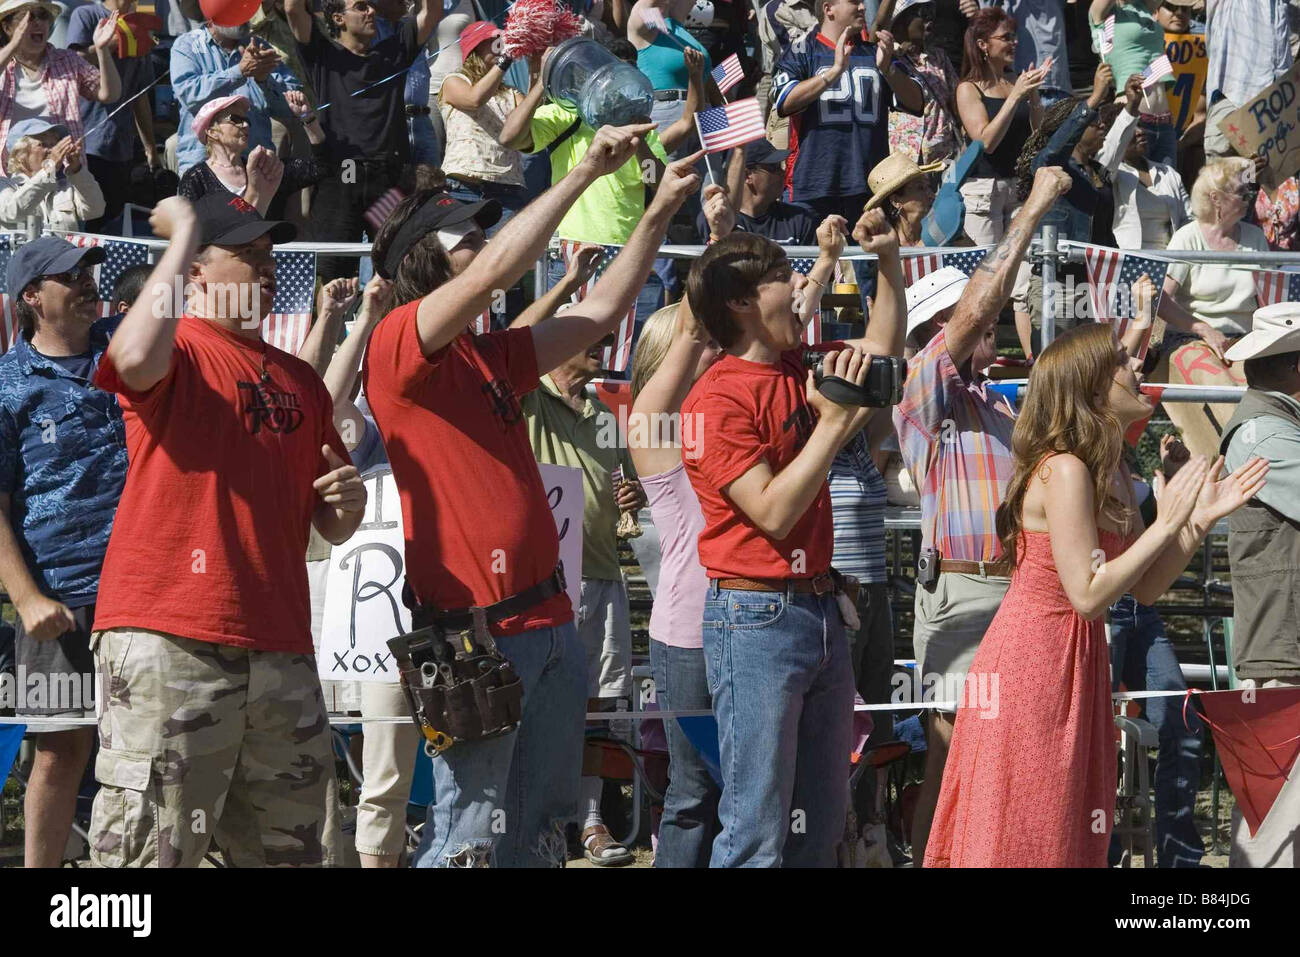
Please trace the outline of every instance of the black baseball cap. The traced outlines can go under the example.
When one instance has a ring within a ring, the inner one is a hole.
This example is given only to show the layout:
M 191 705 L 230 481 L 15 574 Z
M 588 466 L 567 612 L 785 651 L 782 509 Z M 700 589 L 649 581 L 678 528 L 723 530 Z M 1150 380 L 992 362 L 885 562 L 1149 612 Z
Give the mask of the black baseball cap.
M 760 165 L 773 165 L 781 163 L 790 155 L 788 150 L 782 150 L 775 148 L 766 138 L 750 142 L 745 148 L 745 166 L 750 167 Z
M 200 225 L 200 246 L 215 245 L 236 246 L 250 243 L 268 234 L 274 244 L 289 242 L 296 238 L 296 227 L 288 222 L 266 220 L 257 212 L 256 208 L 240 197 L 223 192 L 205 194 L 194 203 L 194 209 Z
M 61 238 L 50 236 L 43 236 L 21 245 L 12 254 L 6 270 L 6 289 L 12 300 L 16 300 L 27 286 L 45 276 L 66 273 L 83 265 L 94 265 L 104 262 L 105 252 L 101 246 L 78 247 Z
M 408 251 L 427 234 L 472 220 L 485 231 L 500 220 L 503 209 L 498 201 L 489 199 L 473 203 L 464 203 L 444 192 L 434 194 L 406 219 L 386 251 L 383 262 L 374 264 L 382 277 L 392 280 Z

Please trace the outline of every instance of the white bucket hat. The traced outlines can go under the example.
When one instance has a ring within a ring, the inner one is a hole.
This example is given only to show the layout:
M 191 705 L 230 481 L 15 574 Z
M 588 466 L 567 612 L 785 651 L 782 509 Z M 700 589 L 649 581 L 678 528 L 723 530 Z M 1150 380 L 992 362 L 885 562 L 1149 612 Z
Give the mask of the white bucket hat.
M 957 303 L 970 279 L 967 275 L 955 267 L 947 266 L 926 274 L 906 289 L 906 300 L 908 315 L 906 333 L 909 337 L 918 327 L 944 309 Z
M 1226 359 L 1234 362 L 1300 350 L 1300 302 L 1282 302 L 1257 309 L 1254 313 L 1252 331 L 1229 348 L 1225 354 Z

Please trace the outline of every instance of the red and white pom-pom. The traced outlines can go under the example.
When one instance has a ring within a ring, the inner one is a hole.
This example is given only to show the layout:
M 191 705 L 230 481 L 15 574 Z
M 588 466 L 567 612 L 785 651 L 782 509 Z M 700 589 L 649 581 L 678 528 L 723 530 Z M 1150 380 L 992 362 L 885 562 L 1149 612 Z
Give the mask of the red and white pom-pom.
M 505 53 L 513 58 L 527 57 L 542 53 L 545 49 L 581 33 L 583 26 L 582 19 L 556 0 L 518 0 L 511 8 L 504 31 L 503 41 Z

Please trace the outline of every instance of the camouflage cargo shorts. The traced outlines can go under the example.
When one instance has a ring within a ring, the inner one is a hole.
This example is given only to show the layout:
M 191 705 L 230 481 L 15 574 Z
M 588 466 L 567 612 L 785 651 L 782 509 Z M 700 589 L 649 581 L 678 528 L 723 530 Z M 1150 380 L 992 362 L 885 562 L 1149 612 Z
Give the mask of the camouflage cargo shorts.
M 111 630 L 92 635 L 99 683 L 100 747 L 94 772 L 101 786 L 94 801 L 90 839 L 92 861 L 103 867 L 143 866 L 196 867 L 214 844 L 232 866 L 321 865 L 327 798 L 334 785 L 331 737 L 313 656 L 255 651 L 147 631 Z

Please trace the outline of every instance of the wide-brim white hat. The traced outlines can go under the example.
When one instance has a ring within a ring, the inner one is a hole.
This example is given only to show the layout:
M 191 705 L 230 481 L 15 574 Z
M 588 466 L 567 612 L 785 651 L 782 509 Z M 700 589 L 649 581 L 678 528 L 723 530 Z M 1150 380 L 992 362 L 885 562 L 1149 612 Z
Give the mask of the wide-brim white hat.
M 906 333 L 909 337 L 918 327 L 941 311 L 955 304 L 960 298 L 970 278 L 958 268 L 947 266 L 926 274 L 906 289 L 906 301 L 908 312 Z
M 1252 331 L 1232 345 L 1225 354 L 1226 359 L 1235 362 L 1289 352 L 1300 352 L 1300 302 L 1282 302 L 1256 309 L 1253 319 Z

